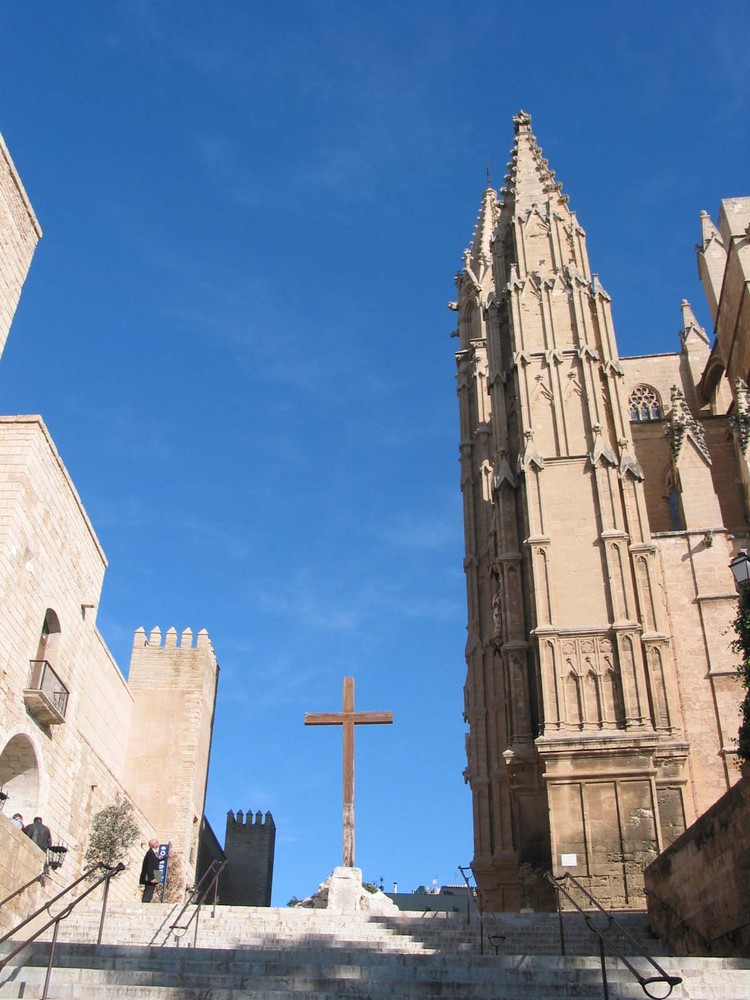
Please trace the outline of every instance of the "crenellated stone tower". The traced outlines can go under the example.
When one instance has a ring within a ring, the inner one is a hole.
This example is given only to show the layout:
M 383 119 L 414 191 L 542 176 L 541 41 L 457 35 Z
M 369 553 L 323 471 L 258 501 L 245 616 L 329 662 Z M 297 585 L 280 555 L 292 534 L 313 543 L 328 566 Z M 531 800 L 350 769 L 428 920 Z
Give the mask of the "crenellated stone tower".
M 201 630 L 194 639 L 192 629 L 185 629 L 179 637 L 175 628 L 168 629 L 163 637 L 160 628 L 154 628 L 147 637 L 145 630 L 139 627 L 134 636 L 128 683 L 134 701 L 128 743 L 126 786 L 134 800 L 154 824 L 158 836 L 171 839 L 171 852 L 180 856 L 189 880 L 196 867 L 206 791 L 219 667 L 207 630 Z
M 241 809 L 236 814 L 230 810 L 227 817 L 224 851 L 228 864 L 221 890 L 221 901 L 227 905 L 270 906 L 271 902 L 276 827 L 271 812 L 266 812 L 265 816 L 258 810 L 254 816 L 249 809 L 245 815 Z
M 641 868 L 682 830 L 701 802 L 693 789 L 686 733 L 659 547 L 652 536 L 642 468 L 631 413 L 633 393 L 615 341 L 610 298 L 589 264 L 585 234 L 532 134 L 529 114 L 515 116 L 515 141 L 501 198 L 489 186 L 484 194 L 474 235 L 457 278 L 458 353 L 461 483 L 464 506 L 468 624 L 465 717 L 468 723 L 466 778 L 472 789 L 475 839 L 473 868 L 478 884 L 498 910 L 550 903 L 534 869 L 570 870 L 614 906 L 643 906 Z M 686 307 L 679 374 L 670 401 L 652 405 L 647 418 L 660 421 L 660 490 L 678 490 L 677 504 L 690 529 L 726 531 L 711 482 L 710 457 L 694 414 L 702 405 L 696 387 L 709 354 L 708 339 Z M 724 545 L 707 556 L 711 569 L 704 588 L 727 621 L 733 598 Z M 708 765 L 718 796 L 730 781 L 723 760 Z M 718 753 L 726 750 L 727 739 L 717 723 L 709 744 Z M 701 704 L 710 715 L 713 695 L 707 687 Z M 705 622 L 695 625 L 694 641 L 705 637 Z M 725 648 L 720 669 L 731 673 Z

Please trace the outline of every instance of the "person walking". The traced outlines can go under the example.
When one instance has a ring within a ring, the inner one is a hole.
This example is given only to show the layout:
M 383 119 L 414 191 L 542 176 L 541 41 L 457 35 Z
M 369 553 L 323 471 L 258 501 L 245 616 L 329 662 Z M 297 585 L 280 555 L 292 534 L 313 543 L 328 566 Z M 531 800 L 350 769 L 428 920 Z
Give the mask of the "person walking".
M 160 882 L 160 860 L 156 852 L 159 846 L 159 840 L 155 838 L 149 841 L 149 848 L 144 857 L 140 878 L 140 883 L 143 887 L 142 902 L 149 903 L 152 901 L 155 888 Z
M 48 827 L 44 824 L 41 816 L 35 816 L 32 824 L 30 824 L 23 828 L 23 831 L 42 851 L 47 852 L 52 845 L 51 833 Z

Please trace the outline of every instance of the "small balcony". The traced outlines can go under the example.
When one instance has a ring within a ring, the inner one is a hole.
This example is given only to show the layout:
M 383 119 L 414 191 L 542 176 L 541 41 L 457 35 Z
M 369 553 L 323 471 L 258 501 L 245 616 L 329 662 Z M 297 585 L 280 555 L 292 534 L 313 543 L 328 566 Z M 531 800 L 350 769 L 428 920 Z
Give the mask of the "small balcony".
M 31 714 L 40 722 L 47 725 L 58 725 L 64 723 L 69 693 L 47 660 L 31 660 L 30 665 L 29 685 L 23 692 L 25 705 Z

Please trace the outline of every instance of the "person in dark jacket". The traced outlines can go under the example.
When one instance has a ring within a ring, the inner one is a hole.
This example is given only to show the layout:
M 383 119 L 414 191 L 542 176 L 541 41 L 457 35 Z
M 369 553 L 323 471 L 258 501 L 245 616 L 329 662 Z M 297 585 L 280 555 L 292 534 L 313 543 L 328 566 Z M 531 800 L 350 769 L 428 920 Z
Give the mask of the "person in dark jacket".
M 142 898 L 142 902 L 149 903 L 152 901 L 154 891 L 156 887 L 160 882 L 160 860 L 156 852 L 159 845 L 159 839 L 151 839 L 149 842 L 149 848 L 144 857 L 140 878 L 140 884 L 144 886 Z
M 52 845 L 52 840 L 50 830 L 43 822 L 41 816 L 36 816 L 32 823 L 23 828 L 23 832 L 42 850 L 46 852 Z

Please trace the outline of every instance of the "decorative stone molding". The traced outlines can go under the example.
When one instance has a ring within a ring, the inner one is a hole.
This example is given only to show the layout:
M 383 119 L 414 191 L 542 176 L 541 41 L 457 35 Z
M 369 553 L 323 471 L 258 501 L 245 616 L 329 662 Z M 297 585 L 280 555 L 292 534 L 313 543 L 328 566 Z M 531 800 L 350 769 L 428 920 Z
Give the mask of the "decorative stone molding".
M 519 471 L 525 471 L 531 464 L 535 464 L 539 470 L 543 469 L 545 464 L 543 459 L 534 448 L 533 443 L 533 430 L 529 429 L 524 432 L 526 443 L 523 455 L 519 455 L 518 463 L 519 467 Z
M 611 297 L 606 291 L 601 284 L 598 274 L 593 274 L 591 283 L 590 284 L 590 289 L 592 298 L 601 297 L 607 301 L 611 301 Z
M 616 467 L 618 465 L 617 458 L 613 450 L 607 441 L 602 438 L 602 426 L 597 423 L 593 425 L 594 439 L 594 445 L 589 457 L 593 467 L 602 462 L 607 462 L 611 465 Z
M 497 456 L 492 486 L 494 490 L 498 490 L 505 484 L 514 489 L 516 488 L 516 480 L 509 463 L 509 454 L 507 449 L 500 449 Z
M 620 453 L 619 473 L 622 479 L 628 474 L 632 475 L 636 479 L 640 481 L 644 481 L 644 474 L 639 464 L 631 455 L 628 449 L 629 443 L 627 437 L 621 437 L 618 442 Z
M 712 462 L 705 438 L 703 426 L 695 419 L 686 403 L 684 393 L 674 384 L 671 388 L 671 410 L 667 432 L 671 440 L 672 449 L 675 461 L 679 460 L 685 440 L 690 437 L 693 441 L 697 449 L 708 464 Z
M 737 441 L 742 454 L 746 456 L 750 442 L 750 395 L 747 384 L 744 379 L 737 377 L 734 381 L 735 413 L 729 419 L 731 429 L 734 436 Z
M 579 359 L 582 361 L 587 358 L 593 361 L 598 361 L 600 356 L 596 349 L 588 345 L 582 345 L 576 349 Z

